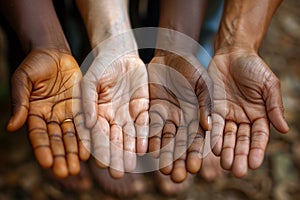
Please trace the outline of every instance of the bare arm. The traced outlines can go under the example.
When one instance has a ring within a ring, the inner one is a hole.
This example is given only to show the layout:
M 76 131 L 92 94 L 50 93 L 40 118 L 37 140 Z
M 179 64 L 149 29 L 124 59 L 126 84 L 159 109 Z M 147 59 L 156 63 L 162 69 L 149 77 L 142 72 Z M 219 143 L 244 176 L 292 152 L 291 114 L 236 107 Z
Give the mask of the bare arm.
M 215 44 L 215 49 L 216 53 L 209 68 L 209 74 L 214 82 L 214 111 L 212 115 L 213 127 L 211 133 L 211 145 L 215 154 L 221 156 L 221 162 L 223 169 L 232 170 L 235 176 L 240 177 L 246 175 L 248 167 L 252 169 L 256 169 L 262 164 L 270 131 L 270 122 L 280 133 L 285 133 L 289 130 L 288 125 L 284 118 L 280 81 L 268 66 L 258 54 L 258 49 L 266 32 L 273 15 L 280 4 L 282 0 L 247 0 L 243 1 L 235 0 L 227 0 L 225 10 Z
M 206 8 L 207 4 L 207 0 L 192 0 L 188 1 L 176 0 L 163 0 L 161 2 L 159 23 L 159 27 L 165 28 L 180 32 L 188 36 L 198 42 L 200 34 L 200 31 Z M 158 42 L 164 42 L 166 47 L 175 45 L 184 47 L 185 45 L 187 48 L 187 52 L 194 54 L 198 48 L 192 44 L 186 44 L 187 40 L 178 37 L 178 35 L 173 35 L 172 33 L 168 34 L 163 33 L 163 34 L 158 33 Z M 155 52 L 159 54 L 163 52 L 159 51 Z
M 47 47 L 48 48 L 55 48 L 69 52 L 69 47 L 58 19 L 55 12 L 54 7 L 51 0 L 15 0 L 9 1 L 1 0 L 1 10 L 2 12 L 15 30 L 18 35 L 23 47 L 26 52 L 30 51 L 31 49 Z
M 272 17 L 282 1 L 283 0 L 248 0 L 244 1 L 234 0 L 227 0 L 225 6 L 224 12 L 221 23 L 215 44 L 216 51 L 223 49 L 225 51 L 237 48 L 252 49 L 257 51 L 267 30 Z
M 150 110 L 156 112 L 150 112 L 150 131 L 149 150 L 154 157 L 160 157 L 160 171 L 165 174 L 170 174 L 173 181 L 177 182 L 181 182 L 187 177 L 187 172 L 194 173 L 198 173 L 201 166 L 201 157 L 204 140 L 204 131 L 210 129 L 209 117 L 210 113 L 210 98 L 208 89 L 210 84 L 206 71 L 200 64 L 195 56 L 198 46 L 198 41 L 206 4 L 206 0 L 193 0 L 189 1 L 175 0 L 162 0 L 161 5 L 159 27 L 164 28 L 158 30 L 155 56 L 152 60 L 148 68 L 150 95 Z M 164 109 L 172 115 L 164 115 Z M 192 128 L 189 125 L 195 122 L 196 126 Z M 189 95 L 181 95 L 189 90 Z M 173 107 L 170 102 L 175 102 L 176 107 Z M 171 122 L 165 123 L 160 121 Z M 198 127 L 199 123 L 202 125 Z
M 76 2 L 86 26 L 92 48 L 96 47 L 101 42 L 108 38 L 125 32 L 130 31 L 131 27 L 128 14 L 128 1 L 126 0 L 76 0 Z M 135 41 L 132 35 L 131 41 L 126 43 L 126 45 L 135 45 Z
M 51 0 L 17 0 L 7 1 L 1 0 L 1 9 L 7 19 L 18 35 L 23 47 L 24 51 L 28 53 L 26 57 L 13 74 L 11 81 L 12 88 L 11 90 L 12 96 L 13 114 L 7 127 L 8 131 L 15 131 L 22 127 L 27 120 L 29 137 L 37 159 L 41 166 L 45 168 L 51 168 L 57 177 L 63 178 L 69 175 L 74 175 L 78 174 L 80 169 L 79 158 L 83 160 L 87 160 L 89 156 L 89 152 L 86 147 L 89 145 L 89 132 L 83 125 L 83 118 L 80 113 L 81 109 L 79 86 L 79 82 L 81 77 L 81 73 L 77 63 L 70 53 L 70 49 L 56 14 Z M 82 137 L 87 145 L 83 145 Z

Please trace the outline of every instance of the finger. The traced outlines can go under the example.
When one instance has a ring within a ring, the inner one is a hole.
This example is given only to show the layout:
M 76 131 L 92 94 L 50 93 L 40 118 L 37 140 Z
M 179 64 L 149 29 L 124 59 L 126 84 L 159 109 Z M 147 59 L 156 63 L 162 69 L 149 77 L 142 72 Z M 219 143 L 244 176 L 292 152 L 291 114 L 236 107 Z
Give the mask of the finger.
M 164 125 L 164 116 L 160 112 L 153 110 L 154 106 L 152 107 L 150 107 L 149 116 L 150 114 L 150 124 L 149 147 L 149 151 L 152 157 L 153 156 L 154 158 L 158 158 L 160 154 L 161 143 L 162 137 L 162 132 Z
M 44 168 L 50 168 L 53 164 L 53 160 L 52 151 L 51 153 L 49 138 L 47 132 L 47 127 L 45 121 L 39 116 L 33 115 L 29 115 L 28 120 L 29 138 L 31 142 L 31 144 L 34 150 L 34 153 L 39 164 Z
M 148 146 L 149 136 L 149 118 L 148 111 L 147 111 L 143 113 L 136 121 L 135 127 L 137 135 L 137 151 L 138 155 L 143 156 L 148 150 L 149 144 Z
M 221 164 L 224 169 L 229 170 L 231 169 L 233 163 L 234 157 L 234 151 L 235 147 L 237 130 L 237 126 L 234 122 L 230 121 L 227 121 L 225 125 L 224 135 L 223 140 L 223 145 L 221 155 Z
M 147 72 L 144 64 L 139 58 L 136 62 L 130 62 L 129 65 L 134 64 L 135 66 L 128 74 L 130 77 L 131 85 L 131 89 L 133 93 L 131 97 L 129 106 L 131 118 L 135 120 L 135 125 L 137 140 L 137 154 L 142 155 L 146 153 L 148 149 L 149 122 L 149 116 L 148 112 L 149 108 L 149 94 L 148 83 Z
M 73 125 L 73 121 L 64 121 L 66 122 L 62 122 L 61 127 L 63 135 L 63 140 L 65 145 L 65 149 L 67 161 L 67 164 L 70 175 L 76 175 L 78 174 L 80 170 L 80 166 L 78 154 L 78 146 L 77 141 L 74 124 Z
M 66 163 L 65 156 L 65 151 L 64 144 L 63 142 L 61 129 L 59 124 L 57 123 L 59 122 L 51 121 L 53 122 L 49 122 L 47 126 L 50 140 L 50 145 L 52 152 L 54 160 L 54 163 L 52 169 L 55 176 L 59 178 L 65 178 L 68 174 L 67 161 Z
M 141 156 L 145 154 L 147 152 L 148 148 L 148 144 L 149 128 L 149 116 L 148 111 L 145 111 L 139 115 L 135 122 L 135 126 L 137 137 L 137 153 Z
M 162 144 L 159 163 L 160 167 L 160 171 L 164 174 L 166 174 L 166 175 L 171 173 L 173 168 L 173 163 L 174 159 L 173 158 L 175 143 L 175 138 L 176 128 L 174 124 L 172 122 L 168 121 L 165 124 L 163 131 Z
M 202 129 L 200 128 L 199 123 L 198 121 L 195 121 L 191 123 L 188 128 L 188 136 L 189 134 L 188 143 L 188 148 L 187 165 L 187 169 L 189 173 L 195 174 L 199 172 L 201 167 L 202 159 L 202 153 L 204 145 L 204 133 Z
M 251 141 L 249 157 L 249 167 L 252 169 L 256 169 L 262 164 L 264 157 L 264 155 L 269 138 L 269 131 L 270 131 L 269 127 L 269 123 L 267 119 L 266 118 L 262 118 L 255 121 L 252 126 L 251 135 Z
M 248 157 L 250 146 L 250 128 L 249 124 L 240 124 L 238 128 L 237 136 L 237 140 L 235 149 L 235 153 L 234 158 L 232 170 L 234 175 L 237 177 L 241 177 L 246 175 L 247 174 L 248 164 Z
M 12 95 L 13 115 L 10 119 L 8 124 L 7 126 L 7 130 L 12 132 L 17 130 L 23 126 L 26 121 L 28 113 L 29 105 L 29 99 L 31 92 L 32 88 L 32 84 L 26 72 L 19 67 L 15 72 L 12 77 L 11 86 Z
M 219 115 L 215 113 L 213 113 L 212 116 L 212 122 L 211 139 L 211 147 L 213 151 L 213 153 L 217 156 L 219 156 L 221 153 L 222 146 L 223 140 L 222 135 L 223 137 L 223 132 L 225 123 L 223 118 Z
M 183 126 L 181 126 L 177 128 L 177 132 L 175 138 L 175 143 L 174 156 L 174 160 L 176 160 L 180 158 L 184 158 L 185 160 L 186 156 L 187 146 L 188 145 L 187 140 L 188 136 L 187 135 L 187 127 Z
M 280 89 L 280 83 L 278 79 L 277 79 L 276 83 L 271 87 L 267 93 L 268 95 L 265 97 L 264 97 L 266 104 L 268 116 L 272 124 L 279 132 L 283 133 L 287 133 L 289 130 L 288 124 L 284 118 L 284 112 L 282 100 L 282 97 Z
M 72 97 L 72 106 L 71 108 L 67 106 L 66 105 L 67 112 L 68 114 L 68 111 L 72 113 L 73 121 L 74 119 L 74 124 L 76 129 L 79 152 L 79 158 L 84 161 L 88 160 L 90 156 L 91 147 L 90 138 L 90 132 L 88 128 L 86 127 L 85 123 L 83 110 L 82 105 L 81 91 L 79 83 L 82 78 L 81 71 L 79 70 L 74 76 L 74 77 L 76 81 L 73 86 Z
M 89 80 L 90 77 L 86 75 L 85 75 L 82 80 L 81 82 L 82 100 L 83 98 L 82 102 L 85 118 L 86 127 L 88 128 L 92 128 L 95 124 L 97 120 L 98 107 L 97 106 L 98 95 L 97 91 L 96 84 Z
M 124 144 L 124 164 L 125 170 L 126 172 L 130 172 L 134 170 L 136 167 L 136 143 L 135 136 L 136 138 L 135 128 L 133 123 L 128 123 L 124 126 L 123 130 Z
M 184 181 L 186 179 L 187 175 L 186 167 L 185 162 L 186 159 L 183 155 L 181 158 L 177 159 L 174 163 L 174 168 L 172 172 L 171 177 L 172 181 L 174 181 L 176 183 L 180 183 Z
M 96 162 L 99 167 L 104 168 L 108 167 L 110 164 L 110 128 L 109 124 L 106 119 L 103 118 L 99 116 L 97 121 L 95 125 L 92 130 L 92 138 L 94 151 L 94 155 L 96 159 Z
M 211 121 L 212 105 L 213 104 L 211 96 L 212 90 L 212 80 L 208 77 L 207 73 L 202 73 L 198 81 L 197 82 L 196 89 L 196 93 L 199 105 L 200 115 L 200 123 L 203 129 L 207 131 L 210 131 L 212 127 Z
M 174 161 L 175 160 L 173 169 L 171 177 L 173 181 L 178 183 L 183 181 L 186 177 L 187 174 L 186 169 L 186 164 L 185 166 L 186 161 L 187 141 L 187 127 L 183 126 L 179 126 L 181 127 L 178 127 L 177 132 L 175 138 Z
M 121 127 L 118 125 L 113 125 L 111 126 L 110 135 L 110 140 L 111 144 L 110 148 L 111 156 L 110 171 L 110 175 L 114 178 L 119 178 L 123 177 L 124 173 L 123 151 L 123 136 Z
M 88 160 L 90 156 L 91 146 L 91 138 L 89 129 L 87 129 L 84 122 L 84 118 L 83 114 L 79 114 L 74 117 L 74 123 L 75 125 L 78 138 L 76 139 L 78 140 L 79 156 L 82 161 L 84 161 Z
M 54 175 L 58 178 L 63 179 L 67 177 L 68 176 L 68 172 L 67 163 L 65 157 L 65 155 L 56 155 L 55 160 L 54 158 L 53 169 L 52 168 Z

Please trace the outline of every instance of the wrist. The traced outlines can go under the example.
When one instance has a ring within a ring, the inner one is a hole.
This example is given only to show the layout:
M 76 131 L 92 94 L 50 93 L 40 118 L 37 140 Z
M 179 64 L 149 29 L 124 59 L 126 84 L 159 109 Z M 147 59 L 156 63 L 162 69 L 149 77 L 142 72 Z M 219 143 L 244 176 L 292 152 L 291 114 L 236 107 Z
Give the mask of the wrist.
M 263 1 L 255 0 L 247 0 L 243 1 L 237 0 L 226 1 L 224 12 L 220 26 L 215 43 L 215 51 L 222 50 L 226 51 L 228 50 L 237 48 L 252 49 L 257 52 L 260 45 L 266 32 L 273 15 L 280 4 L 282 0 L 267 0 Z
M 158 34 L 156 44 L 155 56 L 164 55 L 170 53 L 172 53 L 182 55 L 196 55 L 199 45 L 197 41 L 187 35 L 177 31 L 170 29 L 163 28 L 159 28 L 158 30 Z
M 247 49 L 252 50 L 257 52 L 263 37 L 263 35 L 265 31 L 261 31 L 257 29 L 257 33 L 253 32 L 254 27 L 250 27 L 246 25 L 246 22 L 231 23 L 235 20 L 229 20 L 232 22 L 222 22 L 220 26 L 220 28 L 216 36 L 215 42 L 214 44 L 215 52 L 220 51 L 224 52 L 224 53 L 232 51 L 234 51 L 237 49 Z
M 12 16 L 10 16 L 11 23 L 16 31 L 19 37 L 25 52 L 38 48 L 59 49 L 70 52 L 69 46 L 66 39 L 58 18 L 55 11 L 53 4 L 51 0 L 30 0 L 30 2 L 26 0 L 14 0 L 13 7 L 11 8 Z M 31 3 L 36 6 L 27 6 Z
M 138 56 L 138 48 L 135 39 L 131 30 L 117 35 L 113 35 L 99 43 L 95 46 L 93 48 L 93 52 L 96 57 L 100 57 L 103 59 L 111 61 L 121 57 L 129 54 Z
M 27 46 L 24 46 L 24 50 L 27 52 L 32 50 L 41 49 L 54 49 L 67 53 L 71 53 L 68 42 L 67 41 L 63 33 L 54 33 L 56 34 L 44 33 L 46 34 L 42 34 L 38 37 L 34 38 L 28 38 L 28 42 Z

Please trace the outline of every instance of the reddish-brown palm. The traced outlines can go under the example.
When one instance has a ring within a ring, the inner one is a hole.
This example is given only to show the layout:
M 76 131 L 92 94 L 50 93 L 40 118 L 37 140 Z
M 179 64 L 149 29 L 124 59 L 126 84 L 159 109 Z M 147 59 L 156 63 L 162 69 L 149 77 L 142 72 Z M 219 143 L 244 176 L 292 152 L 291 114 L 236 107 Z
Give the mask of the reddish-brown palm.
M 9 122 L 8 127 L 8 131 L 15 131 L 25 124 L 26 118 L 28 123 L 29 137 L 37 159 L 41 166 L 45 168 L 52 167 L 55 175 L 62 178 L 68 175 L 74 175 L 78 174 L 80 169 L 79 158 L 83 160 L 87 160 L 89 156 L 89 152 L 86 148 L 89 148 L 89 131 L 85 128 L 83 114 L 81 110 L 80 87 L 81 72 L 75 60 L 70 54 L 56 50 L 32 50 L 28 55 L 15 72 L 12 78 L 12 97 L 14 112 Z
M 262 163 L 270 132 L 269 123 L 271 122 L 278 131 L 285 133 L 289 130 L 283 115 L 283 107 L 279 80 L 271 70 L 257 54 L 253 52 L 237 52 L 216 55 L 213 59 L 209 68 L 209 73 L 214 83 L 214 109 L 212 117 L 213 124 L 211 137 L 211 144 L 216 155 L 221 155 L 221 162 L 223 169 L 232 170 L 234 175 L 238 177 L 244 176 L 247 172 L 248 167 L 255 169 L 259 167 Z

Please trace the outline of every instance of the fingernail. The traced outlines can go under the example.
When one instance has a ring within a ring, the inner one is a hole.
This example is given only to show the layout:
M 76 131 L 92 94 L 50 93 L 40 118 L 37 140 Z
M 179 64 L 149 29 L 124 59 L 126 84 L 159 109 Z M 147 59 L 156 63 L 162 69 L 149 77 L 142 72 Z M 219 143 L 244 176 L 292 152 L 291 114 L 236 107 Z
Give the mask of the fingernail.
M 211 125 L 211 116 L 208 116 L 207 120 L 209 125 Z

